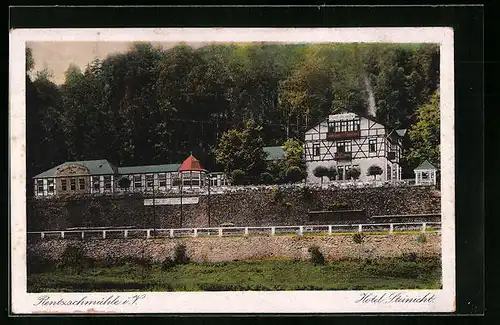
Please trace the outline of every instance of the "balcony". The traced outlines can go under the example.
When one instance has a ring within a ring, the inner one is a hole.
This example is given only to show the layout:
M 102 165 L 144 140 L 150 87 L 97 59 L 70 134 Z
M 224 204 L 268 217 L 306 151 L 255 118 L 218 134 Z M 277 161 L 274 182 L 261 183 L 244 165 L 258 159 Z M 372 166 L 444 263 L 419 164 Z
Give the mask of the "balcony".
M 352 153 L 350 152 L 336 152 L 334 156 L 334 159 L 337 160 L 352 160 Z
M 360 130 L 356 130 L 354 131 L 334 132 L 328 132 L 327 135 L 327 140 L 336 140 L 347 139 L 360 138 L 361 134 Z
M 391 151 L 387 152 L 387 159 L 391 161 L 394 161 L 396 158 L 396 153 L 394 151 Z

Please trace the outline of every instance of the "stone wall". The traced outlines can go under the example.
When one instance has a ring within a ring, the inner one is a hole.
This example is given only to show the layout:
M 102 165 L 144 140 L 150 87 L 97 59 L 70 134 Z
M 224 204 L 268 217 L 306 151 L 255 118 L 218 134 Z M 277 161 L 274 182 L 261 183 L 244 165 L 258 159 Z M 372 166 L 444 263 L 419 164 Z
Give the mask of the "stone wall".
M 158 228 L 203 227 L 216 226 L 229 222 L 239 226 L 261 226 L 310 224 L 308 211 L 328 210 L 333 206 L 341 206 L 345 209 L 366 210 L 367 217 L 379 215 L 396 215 L 440 213 L 440 197 L 433 187 L 398 187 L 388 186 L 373 188 L 319 189 L 313 188 L 264 188 L 243 190 L 219 194 L 201 195 L 197 204 L 182 205 L 182 219 L 181 218 L 181 207 L 177 205 L 156 205 L 154 212 L 152 206 L 144 206 L 145 195 L 100 196 L 68 199 L 47 198 L 29 200 L 27 208 L 28 229 L 32 231 L 65 229 L 71 227 L 120 227 L 153 228 L 153 224 Z M 173 197 L 173 195 L 162 194 L 157 197 Z
M 64 240 L 43 240 L 32 242 L 28 245 L 28 256 L 33 253 L 55 261 L 59 259 L 68 245 L 77 245 L 83 248 L 85 255 L 94 259 L 111 261 L 129 257 L 146 259 L 160 262 L 173 255 L 174 250 L 177 245 L 182 244 L 186 245 L 186 252 L 192 261 L 200 262 L 205 261 L 213 262 L 224 261 L 278 258 L 276 259 L 309 259 L 308 247 L 316 245 L 328 260 L 351 258 L 398 257 L 403 254 L 412 252 L 424 257 L 430 257 L 441 256 L 441 236 L 435 233 L 426 235 L 426 243 L 417 242 L 418 235 L 403 234 L 397 235 L 369 235 L 364 237 L 363 243 L 359 244 L 354 243 L 351 235 L 317 236 L 274 236 L 198 238 L 189 238 L 129 239 L 114 239 Z

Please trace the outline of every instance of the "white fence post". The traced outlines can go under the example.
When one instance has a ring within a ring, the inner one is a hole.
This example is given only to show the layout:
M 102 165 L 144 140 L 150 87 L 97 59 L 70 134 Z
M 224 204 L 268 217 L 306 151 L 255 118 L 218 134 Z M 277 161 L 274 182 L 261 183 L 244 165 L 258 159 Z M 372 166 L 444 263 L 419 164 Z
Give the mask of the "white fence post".
M 223 235 L 223 228 L 218 228 L 218 235 L 221 236 Z
M 84 237 L 84 231 L 82 231 L 81 234 L 81 238 L 83 241 Z
M 328 235 L 331 236 L 332 234 L 332 225 L 329 225 L 328 228 Z
M 102 238 L 105 239 L 106 239 L 106 232 L 104 229 L 103 232 Z
M 127 238 L 128 236 L 128 230 L 124 230 L 124 238 Z
M 61 231 L 61 238 L 64 239 L 64 231 Z
M 170 229 L 170 234 L 169 234 L 172 239 L 174 236 L 174 229 Z
M 358 233 L 361 233 L 362 231 L 362 226 L 360 223 L 358 226 Z
M 150 229 L 148 229 L 146 230 L 147 234 L 147 238 L 150 238 Z
M 45 235 L 45 233 L 43 232 L 41 232 L 41 239 L 44 239 Z
M 244 231 L 244 235 L 247 236 L 248 236 L 249 231 L 248 228 L 249 227 L 245 227 Z
M 196 237 L 198 236 L 197 232 L 197 228 L 194 228 L 194 231 L 193 236 Z
M 391 223 L 390 225 L 389 234 L 393 234 L 393 224 Z
M 274 236 L 275 234 L 275 227 L 271 227 L 271 236 Z
M 303 226 L 300 226 L 299 229 L 299 236 L 302 236 L 303 234 Z
M 425 221 L 422 225 L 422 233 L 425 233 L 426 229 L 426 225 Z

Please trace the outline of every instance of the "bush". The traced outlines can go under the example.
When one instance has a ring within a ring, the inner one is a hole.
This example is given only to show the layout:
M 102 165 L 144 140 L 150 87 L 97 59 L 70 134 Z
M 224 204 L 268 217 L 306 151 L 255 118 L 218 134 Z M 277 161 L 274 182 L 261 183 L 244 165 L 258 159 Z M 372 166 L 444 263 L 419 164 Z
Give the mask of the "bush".
M 186 253 L 186 247 L 184 244 L 180 244 L 175 247 L 175 248 L 173 260 L 176 265 L 181 264 L 185 264 L 189 263 L 189 259 L 190 260 Z
M 316 166 L 318 167 L 314 168 L 313 173 L 315 177 L 321 178 L 321 183 L 323 183 L 323 177 L 328 176 L 329 172 L 328 168 L 324 166 Z
M 59 266 L 63 267 L 67 267 L 74 268 L 80 270 L 90 265 L 90 260 L 86 257 L 82 246 L 78 245 L 68 245 L 61 256 Z
M 403 253 L 401 257 L 402 260 L 408 262 L 414 262 L 416 261 L 418 257 L 416 253 L 414 252 L 411 252 L 407 253 Z
M 311 246 L 308 250 L 308 251 L 310 254 L 310 262 L 315 265 L 324 265 L 325 263 L 325 259 L 324 255 L 320 252 L 319 247 L 315 246 Z
M 129 178 L 127 177 L 123 177 L 119 179 L 118 183 L 119 187 L 123 189 L 127 189 L 130 188 L 131 182 Z
M 332 203 L 328 205 L 328 209 L 331 211 L 341 210 L 345 210 L 350 208 L 350 206 L 348 203 L 342 202 L 332 202 Z
M 335 166 L 331 166 L 328 170 L 327 175 L 326 175 L 329 179 L 331 181 L 335 180 L 337 176 L 337 170 Z
M 427 239 L 426 241 L 426 237 L 425 234 L 420 234 L 417 238 L 417 242 L 422 243 L 426 243 Z
M 360 178 L 361 173 L 360 169 L 356 167 L 352 168 L 351 168 L 347 171 L 346 175 L 348 179 L 352 179 L 356 180 Z
M 274 178 L 272 174 L 268 172 L 265 172 L 260 175 L 260 183 L 262 184 L 269 185 L 274 183 Z
M 373 165 L 369 167 L 367 172 L 367 176 L 374 176 L 374 180 L 375 180 L 377 175 L 381 175 L 383 172 L 382 168 L 380 166 L 376 165 Z
M 353 235 L 352 239 L 354 243 L 359 244 L 363 243 L 364 239 L 364 235 L 361 233 L 357 233 Z
M 289 167 L 286 172 L 286 178 L 288 182 L 295 183 L 300 181 L 304 179 L 305 178 L 305 174 L 300 168 L 296 166 L 291 166 L 293 167 Z
M 231 174 L 231 183 L 234 185 L 243 185 L 245 176 L 245 172 L 239 169 L 235 169 Z
M 277 203 L 282 201 L 284 197 L 283 191 L 281 189 L 277 188 L 272 188 L 271 193 L 272 198 L 273 202 Z

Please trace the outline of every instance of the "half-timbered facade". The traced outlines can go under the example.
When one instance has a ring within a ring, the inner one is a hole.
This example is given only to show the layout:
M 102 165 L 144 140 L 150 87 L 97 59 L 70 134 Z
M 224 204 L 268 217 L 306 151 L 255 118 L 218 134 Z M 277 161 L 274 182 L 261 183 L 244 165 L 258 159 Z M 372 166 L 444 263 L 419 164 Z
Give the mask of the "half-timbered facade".
M 59 196 L 91 194 L 123 193 L 132 192 L 148 192 L 184 189 L 199 189 L 208 185 L 213 186 L 224 186 L 229 184 L 223 173 L 211 173 L 201 167 L 199 162 L 192 154 L 181 164 L 171 164 L 123 167 L 116 167 L 106 160 L 97 160 L 66 162 L 34 177 L 34 193 L 36 197 Z
M 406 131 L 402 130 L 391 131 L 381 124 L 370 119 L 353 113 L 330 115 L 330 116 L 306 132 L 305 136 L 304 153 L 308 171 L 307 182 L 320 182 L 320 178 L 315 177 L 313 171 L 318 166 L 323 166 L 329 168 L 333 166 L 337 169 L 337 180 L 346 180 L 347 172 L 350 168 L 357 168 L 361 171 L 360 180 L 372 180 L 373 176 L 367 176 L 368 168 L 373 165 L 379 166 L 383 170 L 382 175 L 377 176 L 377 180 L 401 180 L 401 172 L 400 161 L 402 154 L 402 139 Z

